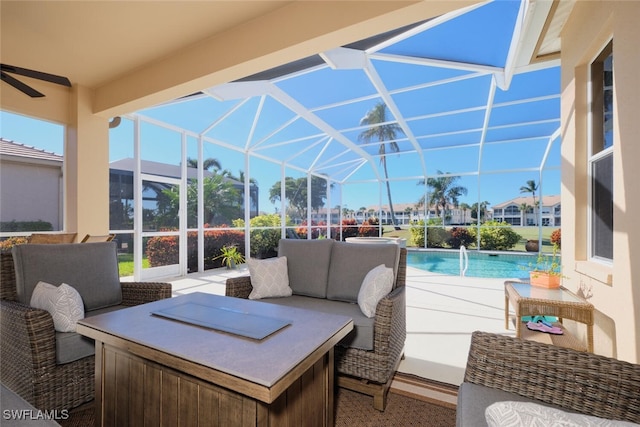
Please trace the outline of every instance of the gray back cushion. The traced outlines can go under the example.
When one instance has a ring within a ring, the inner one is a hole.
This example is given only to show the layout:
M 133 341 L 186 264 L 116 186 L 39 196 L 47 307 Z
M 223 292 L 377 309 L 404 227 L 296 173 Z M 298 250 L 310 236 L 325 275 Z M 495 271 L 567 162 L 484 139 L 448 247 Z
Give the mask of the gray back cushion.
M 400 246 L 396 244 L 369 244 L 336 242 L 332 250 L 327 289 L 327 299 L 351 302 L 357 302 L 358 295 L 362 282 L 369 271 L 381 263 L 394 270 L 394 279 L 397 275 L 400 250 Z
M 43 244 L 28 244 L 14 246 L 12 250 L 13 254 L 16 277 L 17 300 L 28 305 L 35 287 L 40 280 L 57 286 L 65 282 L 76 289 L 82 297 L 86 311 L 120 304 L 122 299 L 115 242 L 101 242 L 99 243 Z
M 309 240 L 287 239 L 281 239 L 279 243 L 278 256 L 286 256 L 290 286 L 295 294 L 322 298 L 326 298 L 327 292 L 327 280 L 332 248 L 335 242 L 331 239 Z

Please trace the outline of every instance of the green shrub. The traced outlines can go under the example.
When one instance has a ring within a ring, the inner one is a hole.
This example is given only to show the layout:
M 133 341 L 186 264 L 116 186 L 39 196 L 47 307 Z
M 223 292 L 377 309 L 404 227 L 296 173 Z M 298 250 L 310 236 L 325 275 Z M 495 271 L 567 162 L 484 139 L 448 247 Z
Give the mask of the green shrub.
M 427 230 L 427 248 L 446 248 L 446 243 L 450 237 L 450 232 L 443 227 L 429 227 Z
M 265 214 L 254 217 L 250 221 L 250 227 L 251 257 L 266 258 L 276 256 L 278 244 L 281 237 L 281 218 L 279 214 Z M 244 228 L 244 221 L 240 219 L 233 221 L 233 227 Z M 287 226 L 291 225 L 291 219 L 287 216 L 285 220 Z M 256 229 L 259 228 L 267 228 L 273 227 L 272 229 Z
M 413 246 L 420 247 L 424 247 L 424 220 L 420 220 L 418 221 L 413 221 L 410 223 L 410 227 L 409 231 L 411 236 L 410 243 Z
M 433 218 L 428 220 L 427 225 L 427 248 L 444 248 L 450 236 L 449 232 L 445 228 L 441 226 L 442 222 L 441 218 Z M 410 226 L 411 242 L 414 246 L 420 247 L 424 247 L 424 228 L 425 224 L 424 220 L 413 221 Z
M 512 230 L 511 226 L 506 222 L 501 222 L 494 220 L 487 221 L 480 226 L 480 245 L 482 250 L 508 250 L 514 247 L 520 240 L 522 236 Z M 471 228 L 469 234 L 473 237 L 473 241 L 477 242 L 477 228 Z
M 49 222 L 39 220 L 37 221 L 17 221 L 12 221 L 0 222 L 0 232 L 17 232 L 40 231 L 53 231 L 53 225 Z

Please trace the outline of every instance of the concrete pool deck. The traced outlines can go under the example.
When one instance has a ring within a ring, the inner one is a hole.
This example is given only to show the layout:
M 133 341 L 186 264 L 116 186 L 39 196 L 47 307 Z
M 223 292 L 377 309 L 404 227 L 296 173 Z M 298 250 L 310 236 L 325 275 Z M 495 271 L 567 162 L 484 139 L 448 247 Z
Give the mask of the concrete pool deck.
M 407 267 L 407 337 L 404 357 L 398 371 L 458 386 L 462 382 L 472 331 L 479 330 L 515 336 L 514 329 L 504 330 L 504 279 L 495 279 L 449 276 L 440 275 L 412 267 Z M 245 265 L 236 270 L 215 269 L 168 280 L 173 284 L 173 295 L 177 296 L 195 292 L 202 292 L 224 295 L 226 278 L 249 274 Z

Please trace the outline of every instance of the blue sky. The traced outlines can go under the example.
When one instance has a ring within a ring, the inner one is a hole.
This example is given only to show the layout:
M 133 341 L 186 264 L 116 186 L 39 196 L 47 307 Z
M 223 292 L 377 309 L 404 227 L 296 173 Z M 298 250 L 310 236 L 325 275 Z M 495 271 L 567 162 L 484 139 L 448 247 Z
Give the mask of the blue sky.
M 5 112 L 0 112 L 1 137 L 63 155 L 64 128 L 59 125 L 36 120 Z M 520 195 L 519 189 L 530 179 L 539 180 L 538 172 L 514 172 L 510 173 L 495 173 L 483 175 L 481 179 L 480 201 L 499 203 Z M 160 131 L 145 124 L 143 128 L 143 140 L 146 133 L 153 135 L 154 147 L 143 144 L 143 156 L 149 160 L 178 164 L 180 139 L 174 132 Z M 381 194 L 378 183 L 356 183 L 343 185 L 343 197 L 348 208 L 357 209 L 364 206 L 377 205 L 381 195 L 383 204 L 387 203 L 386 190 L 383 185 Z M 260 183 L 261 211 L 274 212 L 276 207 L 268 201 L 268 189 L 279 179 L 280 167 L 260 158 L 251 162 L 251 173 Z M 446 150 L 434 151 L 428 160 L 444 172 L 467 172 L 477 168 L 474 155 L 464 156 L 467 150 L 475 153 L 476 149 L 462 149 L 460 155 L 453 155 Z M 132 122 L 123 119 L 122 125 L 112 132 L 111 161 L 133 156 Z M 244 157 L 239 153 L 205 143 L 205 157 L 212 157 L 220 159 L 224 168 L 236 173 L 244 169 Z M 392 195 L 394 204 L 413 203 L 421 196 L 422 187 L 418 186 L 416 180 L 392 181 Z M 557 167 L 543 173 L 544 195 L 560 194 L 560 173 Z M 510 164 L 512 156 L 517 155 L 517 148 L 510 150 L 500 146 L 494 153 L 487 149 L 487 162 L 493 165 Z M 468 195 L 460 201 L 472 204 L 478 200 L 478 176 L 462 176 L 457 183 L 468 189 Z M 393 178 L 397 170 L 402 170 L 406 162 L 399 155 L 391 154 L 388 158 L 389 174 Z M 548 163 L 559 167 L 559 141 L 556 141 Z M 194 158 L 197 154 L 197 144 L 195 138 L 188 138 L 188 155 Z M 290 170 L 288 176 L 303 177 L 301 172 Z M 332 206 L 338 203 L 334 198 Z M 520 156 L 529 158 L 534 156 Z

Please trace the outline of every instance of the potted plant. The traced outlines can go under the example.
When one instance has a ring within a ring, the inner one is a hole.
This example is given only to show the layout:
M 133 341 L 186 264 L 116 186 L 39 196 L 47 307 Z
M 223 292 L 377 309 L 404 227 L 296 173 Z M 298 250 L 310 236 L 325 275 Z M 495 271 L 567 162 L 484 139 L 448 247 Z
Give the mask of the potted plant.
M 536 263 L 529 265 L 530 269 L 529 273 L 530 283 L 533 286 L 548 288 L 556 288 L 560 287 L 560 283 L 562 276 L 560 262 L 558 255 L 558 245 L 554 243 L 552 255 L 550 257 L 539 253 Z
M 528 253 L 529 252 L 538 252 L 539 250 L 539 243 L 537 239 L 530 239 L 526 241 L 525 248 Z
M 212 260 L 220 259 L 222 260 L 222 264 L 226 266 L 228 270 L 229 269 L 234 269 L 237 265 L 245 262 L 245 259 L 242 253 L 239 252 L 236 246 L 223 246 L 221 249 L 221 254 Z

